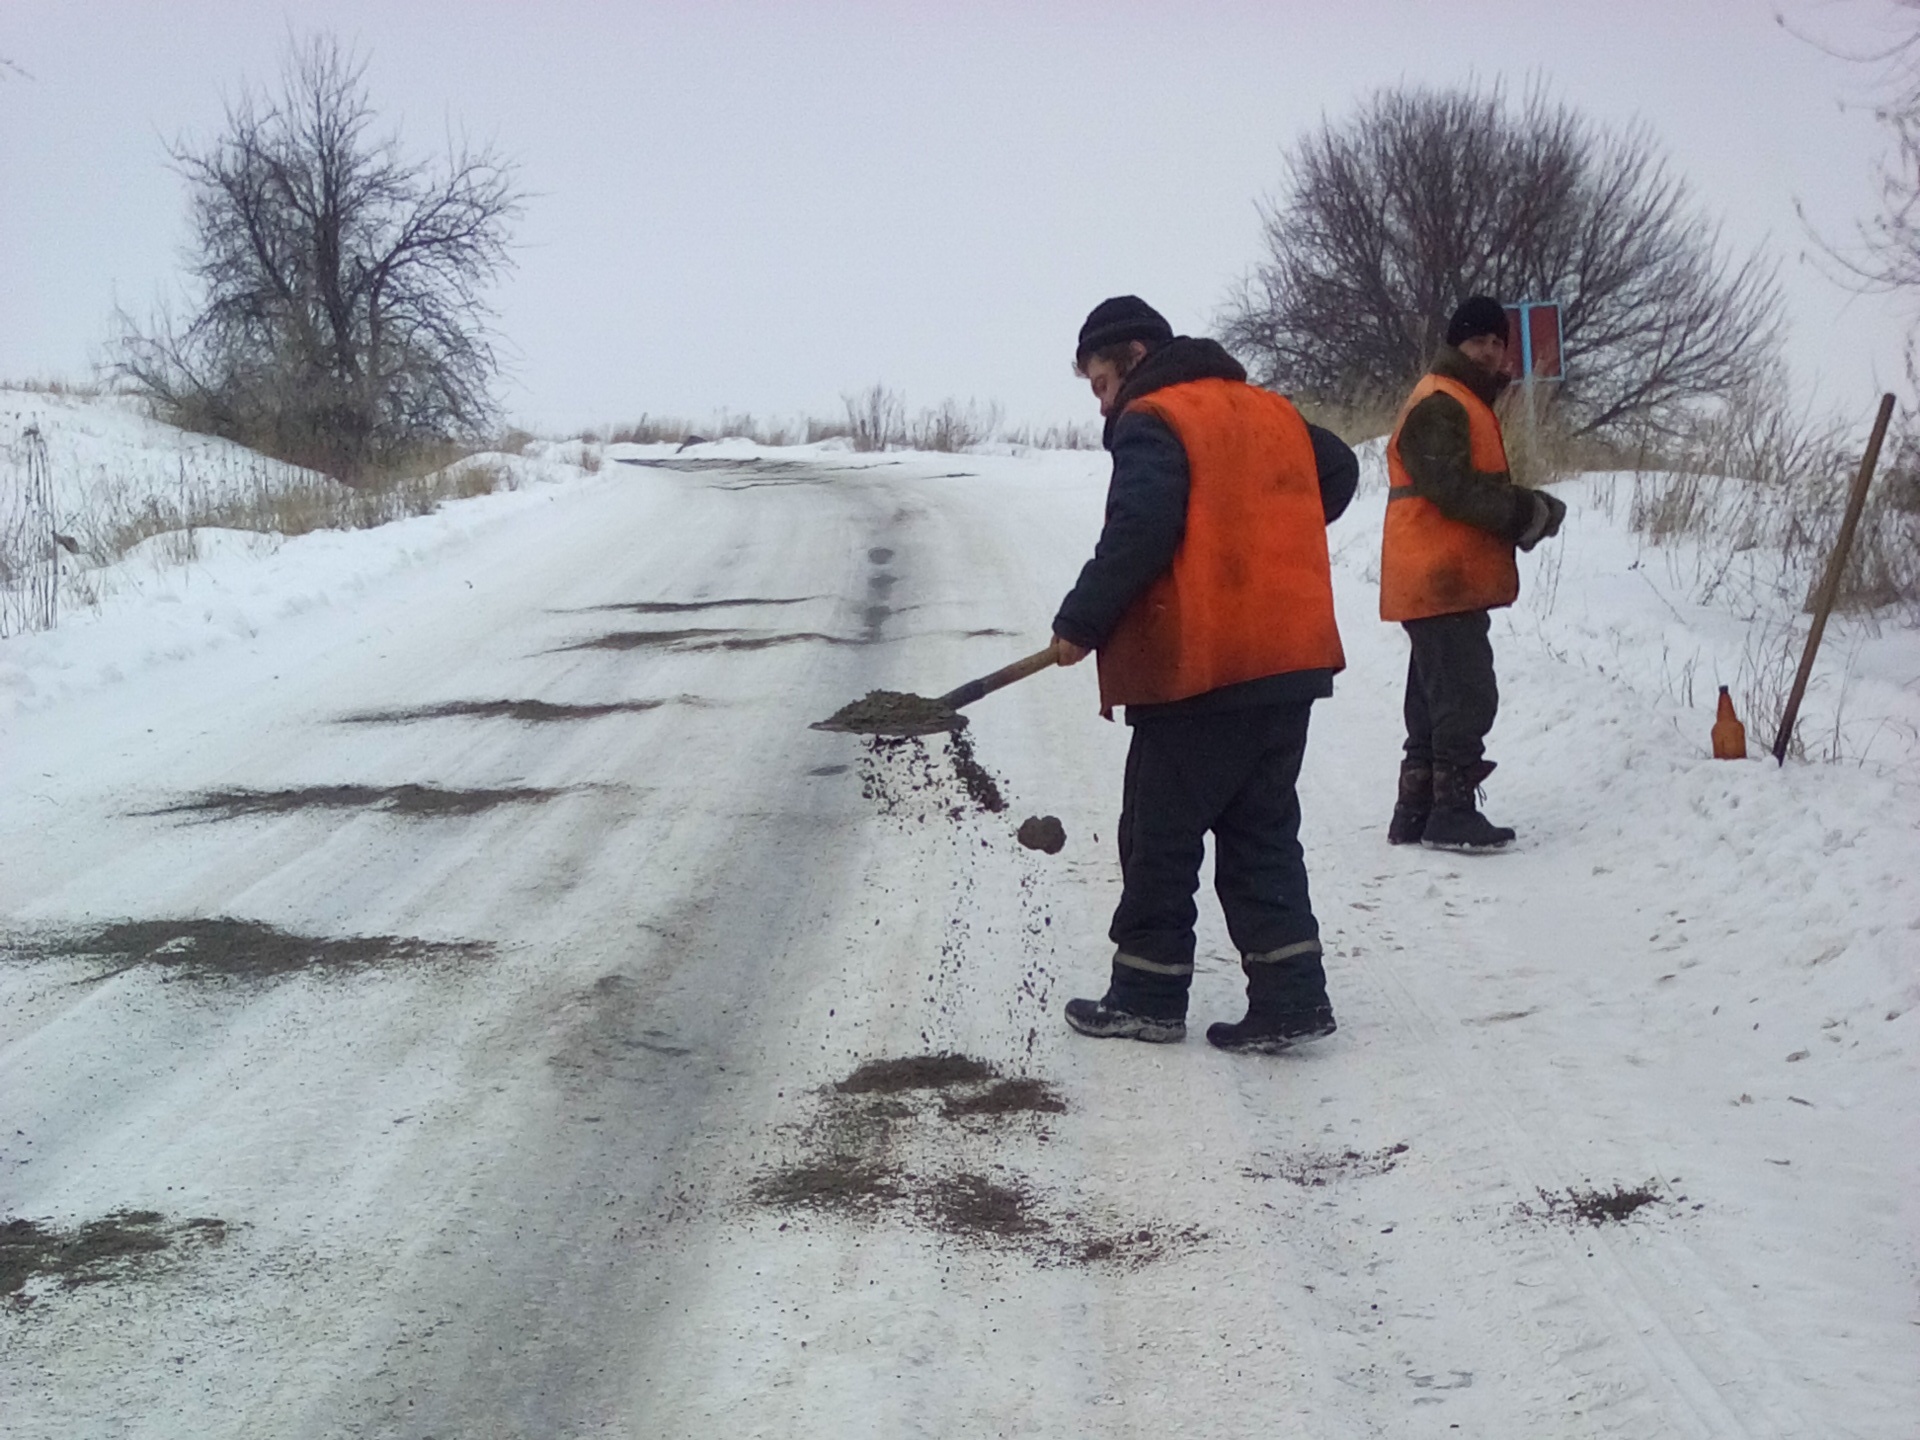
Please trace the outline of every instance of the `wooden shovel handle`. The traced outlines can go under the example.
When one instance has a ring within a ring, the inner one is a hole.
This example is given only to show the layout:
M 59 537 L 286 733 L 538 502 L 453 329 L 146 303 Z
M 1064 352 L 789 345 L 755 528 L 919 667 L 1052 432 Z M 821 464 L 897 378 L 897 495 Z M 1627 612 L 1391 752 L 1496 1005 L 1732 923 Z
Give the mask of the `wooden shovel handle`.
M 957 710 L 976 701 L 990 693 L 1056 664 L 1059 655 L 1051 642 L 1045 649 L 1014 662 L 985 676 L 968 682 L 940 697 L 941 702 Z

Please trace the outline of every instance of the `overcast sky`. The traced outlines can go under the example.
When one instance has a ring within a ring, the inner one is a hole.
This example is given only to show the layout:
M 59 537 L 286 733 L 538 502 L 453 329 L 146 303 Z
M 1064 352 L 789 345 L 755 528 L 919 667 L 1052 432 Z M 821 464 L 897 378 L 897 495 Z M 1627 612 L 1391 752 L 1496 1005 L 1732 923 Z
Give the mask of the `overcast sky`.
M 1869 75 L 1784 32 L 1768 0 L 1266 0 L 785 3 L 469 0 L 0 0 L 0 53 L 27 73 L 0 76 L 0 378 L 84 377 L 102 353 L 114 304 L 144 313 L 179 275 L 185 191 L 163 155 L 167 138 L 216 134 L 224 96 L 273 77 L 288 33 L 326 29 L 366 50 L 375 102 L 414 148 L 432 147 L 454 126 L 515 156 L 532 199 L 518 231 L 518 270 L 495 294 L 510 359 L 506 408 L 531 429 L 562 430 L 660 414 L 839 412 L 843 392 L 882 381 L 919 407 L 947 396 L 1000 400 L 1013 420 L 1083 419 L 1091 404 L 1068 364 L 1086 310 L 1109 293 L 1140 293 L 1184 331 L 1204 332 L 1259 250 L 1257 200 L 1278 186 L 1283 149 L 1306 128 L 1393 82 L 1535 81 L 1610 126 L 1643 118 L 1735 245 L 1769 245 L 1782 259 L 1796 371 L 1828 401 L 1867 414 L 1880 387 L 1899 387 L 1902 326 L 1884 299 L 1852 297 L 1813 266 L 1794 202 L 1835 235 L 1871 210 L 1878 130 L 1857 107 Z M 1780 0 L 1795 23 L 1847 45 L 1883 35 L 1889 0 Z

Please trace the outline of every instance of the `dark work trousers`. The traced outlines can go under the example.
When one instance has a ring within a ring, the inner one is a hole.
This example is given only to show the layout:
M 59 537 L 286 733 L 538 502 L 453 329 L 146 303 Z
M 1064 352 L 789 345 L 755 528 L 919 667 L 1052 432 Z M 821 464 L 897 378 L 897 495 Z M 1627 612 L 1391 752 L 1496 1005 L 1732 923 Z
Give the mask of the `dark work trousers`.
M 1484 609 L 1403 622 L 1411 644 L 1404 708 L 1406 730 L 1405 755 L 1411 761 L 1471 768 L 1482 760 L 1485 740 L 1497 714 L 1498 696 L 1490 637 L 1490 613 Z
M 1301 814 L 1296 788 L 1306 744 L 1312 700 L 1214 713 L 1143 720 L 1133 725 L 1118 835 L 1124 887 L 1109 936 L 1133 965 L 1115 961 L 1115 984 L 1141 1013 L 1184 1014 L 1195 950 L 1196 897 L 1207 832 L 1215 836 L 1215 887 L 1232 940 L 1243 953 L 1270 951 L 1318 939 L 1298 832 Z

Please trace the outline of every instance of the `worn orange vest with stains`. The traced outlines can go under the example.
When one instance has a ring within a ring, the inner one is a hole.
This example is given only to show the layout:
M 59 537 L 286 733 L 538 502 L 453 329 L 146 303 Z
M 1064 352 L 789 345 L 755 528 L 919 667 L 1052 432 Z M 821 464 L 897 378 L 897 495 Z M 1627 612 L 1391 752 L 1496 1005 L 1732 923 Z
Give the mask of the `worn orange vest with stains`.
M 1228 685 L 1300 670 L 1344 668 L 1344 658 L 1335 619 L 1324 513 L 1312 443 L 1304 421 L 1288 400 L 1263 389 L 1226 379 L 1201 379 L 1151 392 L 1126 408 L 1158 416 L 1177 436 L 1188 458 L 1190 481 L 1185 534 L 1168 570 L 1134 601 L 1098 655 L 1102 707 L 1178 701 Z
M 1460 402 L 1469 417 L 1471 464 L 1476 471 L 1502 473 L 1509 469 L 1498 420 L 1491 407 L 1467 386 L 1450 378 L 1428 373 L 1415 387 L 1400 413 L 1386 450 L 1390 483 L 1383 533 L 1380 616 L 1386 621 L 1401 621 L 1511 605 L 1520 593 L 1514 543 L 1477 527 L 1448 518 L 1430 501 L 1415 494 L 1399 450 L 1400 432 L 1413 408 L 1432 393 L 1445 393 Z

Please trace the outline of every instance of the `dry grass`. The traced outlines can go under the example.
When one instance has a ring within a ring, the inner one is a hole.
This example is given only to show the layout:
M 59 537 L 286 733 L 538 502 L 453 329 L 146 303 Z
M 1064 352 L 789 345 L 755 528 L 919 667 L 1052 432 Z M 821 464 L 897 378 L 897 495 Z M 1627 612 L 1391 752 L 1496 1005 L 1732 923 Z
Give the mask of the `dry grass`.
M 831 419 L 809 416 L 784 419 L 724 410 L 701 421 L 684 416 L 643 414 L 637 421 L 583 432 L 577 438 L 585 444 L 689 444 L 736 438 L 771 447 L 811 444 L 845 438 L 857 452 L 878 452 L 899 448 L 953 454 L 996 440 L 1033 449 L 1100 449 L 1100 425 L 1096 422 L 1006 428 L 998 402 L 949 399 L 917 411 L 910 411 L 903 396 L 880 383 L 842 396 L 844 416 Z
M 29 378 L 0 382 L 0 390 L 10 390 L 62 397 L 89 399 L 98 398 L 109 393 L 111 388 L 98 382 L 71 381 L 57 378 Z
M 493 454 L 467 455 L 451 450 L 415 457 L 412 468 L 385 473 L 353 488 L 324 475 L 254 455 L 207 453 L 179 456 L 174 482 L 160 490 L 138 489 L 103 473 L 88 490 L 85 506 L 62 516 L 62 527 L 75 539 L 78 554 L 91 565 L 111 564 L 145 542 L 165 537 L 159 559 L 183 564 L 197 556 L 196 532 L 211 529 L 229 529 L 292 537 L 327 529 L 363 529 L 433 512 L 442 503 L 516 488 L 517 475 L 505 460 Z M 70 570 L 63 583 L 80 603 L 89 603 L 88 572 Z
M 1499 405 L 1510 475 L 1517 483 L 1538 488 L 1578 473 L 1639 468 L 1645 461 L 1645 448 L 1619 444 L 1590 435 L 1570 434 L 1550 405 L 1537 395 L 1530 407 L 1525 394 L 1512 389 Z
M 741 439 L 771 447 L 793 446 L 848 436 L 850 432 L 846 423 L 810 417 L 787 418 L 757 417 L 751 413 L 723 410 L 703 421 L 674 416 L 644 414 L 636 421 L 581 433 L 579 440 L 597 444 L 679 444 L 726 439 Z
M 1352 446 L 1387 435 L 1392 431 L 1403 398 L 1383 395 L 1340 400 L 1293 397 L 1297 408 L 1308 422 L 1330 431 Z
M 1098 450 L 1102 448 L 1102 424 L 1096 420 L 1040 426 L 1030 424 L 1004 430 L 1000 438 L 1008 444 L 1039 450 Z
M 1736 398 L 1673 445 L 1666 456 L 1650 456 L 1636 468 L 1630 514 L 1631 527 L 1659 545 L 1685 539 L 1696 546 L 1695 597 L 1703 601 L 1722 599 L 1756 611 L 1784 600 L 1805 609 L 1827 566 L 1861 456 L 1862 441 L 1844 421 L 1792 406 L 1776 385 Z M 1920 621 L 1920 427 L 1908 416 L 1888 439 L 1841 582 L 1836 608 L 1854 612 L 1902 611 Z

